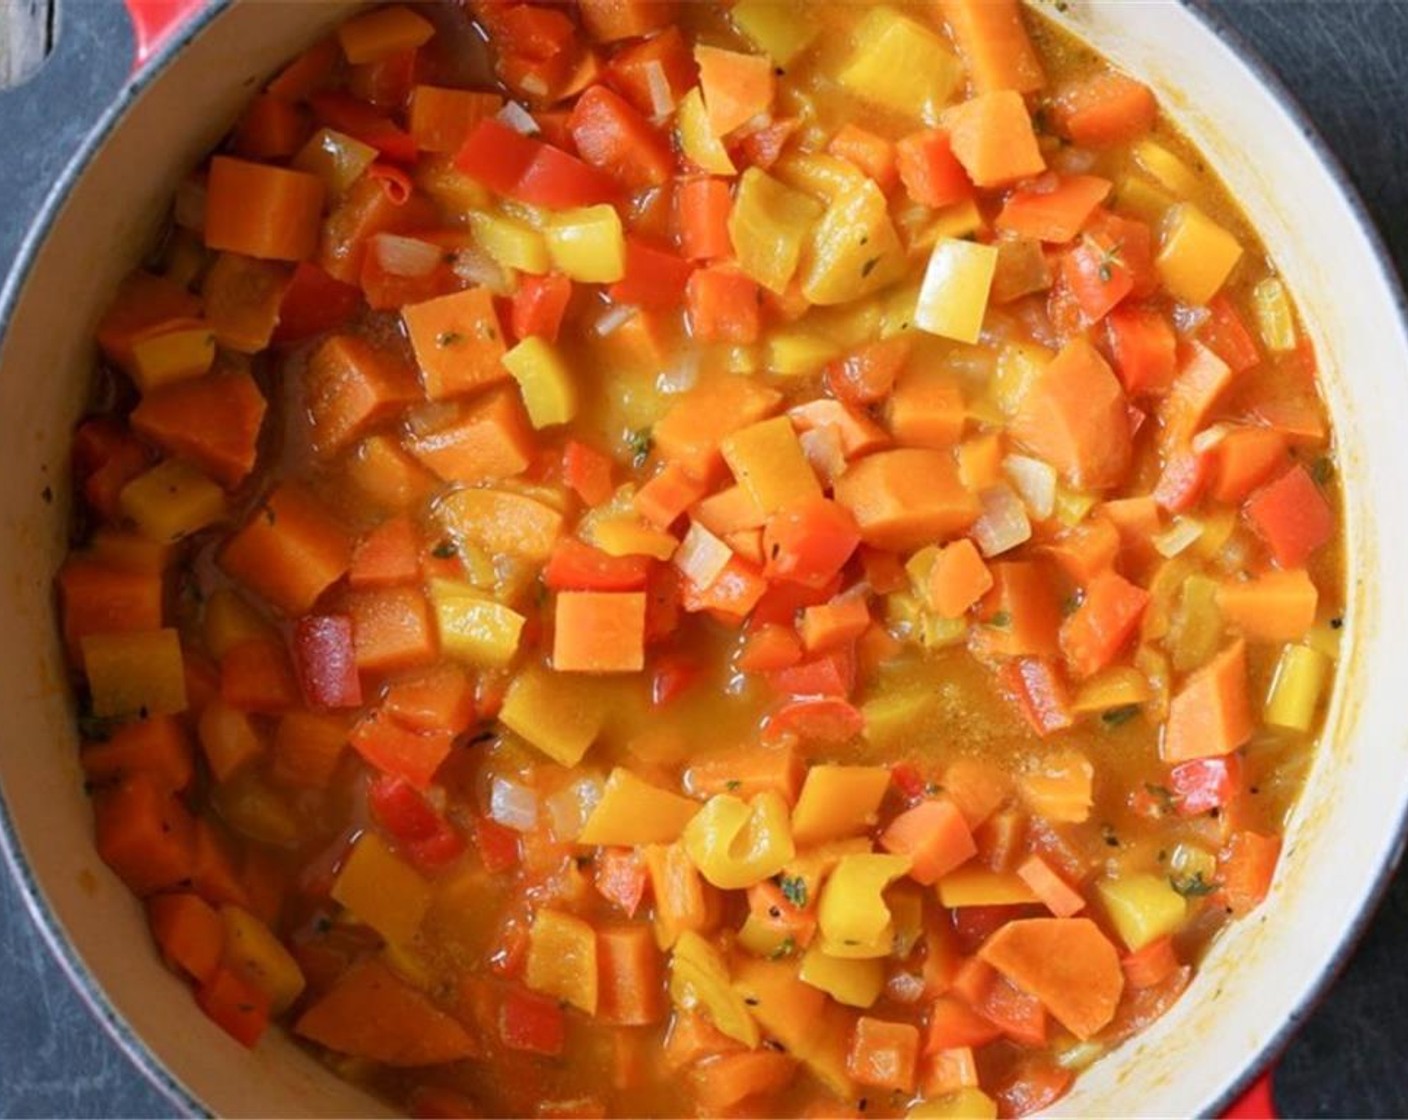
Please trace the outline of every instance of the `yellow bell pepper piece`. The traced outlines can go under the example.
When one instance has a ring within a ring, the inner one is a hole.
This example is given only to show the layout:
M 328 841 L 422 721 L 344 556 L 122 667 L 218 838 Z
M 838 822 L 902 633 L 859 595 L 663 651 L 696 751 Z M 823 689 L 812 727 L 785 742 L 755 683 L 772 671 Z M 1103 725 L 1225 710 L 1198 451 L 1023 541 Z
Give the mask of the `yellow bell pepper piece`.
M 603 204 L 590 207 L 559 212 L 551 216 L 544 231 L 547 249 L 553 265 L 571 279 L 586 283 L 613 283 L 621 279 L 625 272 L 625 246 L 624 233 L 620 218 L 614 207 Z
M 967 1087 L 931 1100 L 925 1100 L 911 1107 L 907 1114 L 908 1120 L 996 1120 L 998 1113 L 997 1103 L 978 1088 Z
M 506 692 L 498 719 L 508 728 L 561 765 L 570 767 L 577 765 L 600 733 L 606 714 L 606 700 L 595 680 L 578 676 L 557 673 L 535 664 L 515 675 Z
M 1131 951 L 1137 951 L 1149 943 L 1175 931 L 1185 921 L 1187 906 L 1185 899 L 1176 892 L 1167 880 L 1151 874 L 1139 873 L 1115 879 L 1100 880 L 1095 884 L 1096 890 L 1117 933 Z
M 1285 287 L 1279 279 L 1268 277 L 1258 283 L 1252 293 L 1253 308 L 1262 341 L 1269 351 L 1286 352 L 1296 349 L 1298 339 L 1293 306 Z
M 844 856 L 869 853 L 872 846 L 868 837 L 855 837 L 816 845 L 800 852 L 784 869 L 783 874 L 787 878 L 800 880 L 807 898 L 818 898 L 823 882 Z M 794 838 L 795 834 L 795 819 L 794 815 Z
M 812 237 L 808 262 L 801 279 L 802 293 L 811 303 L 825 306 L 841 304 L 865 297 L 896 281 L 903 275 L 906 265 L 904 248 L 889 216 L 887 199 L 873 181 L 864 178 L 856 187 L 841 194 L 832 203 L 816 226 Z
M 503 667 L 511 661 L 518 648 L 521 632 L 526 620 L 523 616 L 488 597 L 470 583 L 455 580 L 433 579 L 430 583 L 430 599 L 436 617 L 442 651 L 450 656 L 483 667 Z
M 324 128 L 317 131 L 294 157 L 290 164 L 294 169 L 314 175 L 323 181 L 330 197 L 337 197 L 343 194 L 377 158 L 377 149 L 336 130 Z M 447 162 L 444 166 L 447 170 L 453 170 Z
M 389 943 L 405 945 L 416 935 L 432 900 L 432 888 L 420 874 L 394 854 L 376 833 L 368 831 L 362 833 L 343 865 L 332 887 L 332 898 L 350 911 L 358 920 L 374 929 Z
M 1173 197 L 1160 188 L 1137 174 L 1128 174 L 1117 182 L 1111 200 L 1120 210 L 1153 226 L 1157 226 L 1174 202 Z
M 1071 705 L 1072 711 L 1078 714 L 1097 712 L 1143 704 L 1151 698 L 1152 693 L 1147 678 L 1132 666 L 1116 666 L 1102 672 L 1082 685 Z
M 262 843 L 285 848 L 294 848 L 300 841 L 299 821 L 280 792 L 272 788 L 257 770 L 245 770 L 224 783 L 216 784 L 210 794 L 212 803 L 221 819 L 239 834 Z
M 720 445 L 721 452 L 732 473 L 764 515 L 770 515 L 780 509 L 807 499 L 822 497 L 820 485 L 789 419 L 779 416 L 750 425 L 724 438 Z
M 847 1071 L 846 1058 L 855 1014 L 828 1000 L 823 993 L 800 980 L 793 962 L 740 958 L 734 965 L 734 987 L 744 998 L 758 1024 L 790 1053 L 799 1058 L 818 1079 L 841 1098 L 855 1097 L 855 1087 Z
M 775 332 L 768 337 L 766 364 L 767 371 L 775 376 L 791 377 L 806 376 L 816 373 L 841 352 L 841 347 L 822 335 L 799 330 Z
M 713 134 L 709 126 L 701 90 L 696 86 L 688 92 L 677 107 L 676 118 L 676 134 L 679 147 L 687 159 L 701 170 L 716 175 L 730 176 L 736 174 L 737 170 L 721 140 Z
M 85 673 L 89 684 L 93 714 L 99 717 L 168 714 L 184 711 L 187 706 L 184 666 L 180 642 L 175 628 L 150 631 L 93 634 L 82 638 L 80 644 Z
M 423 956 L 406 947 L 387 943 L 383 946 L 379 954 L 380 958 L 403 980 L 411 986 L 426 992 L 430 991 L 435 981 L 429 964 Z
M 1310 730 L 1333 664 L 1326 654 L 1308 645 L 1288 645 L 1283 648 L 1272 680 L 1264 713 L 1264 721 L 1271 726 L 1306 732 Z
M 738 931 L 737 938 L 737 946 L 758 957 L 770 958 L 789 955 L 795 945 L 789 945 L 792 939 L 786 930 L 750 913 Z
M 1165 644 L 1175 671 L 1184 672 L 1197 668 L 1213 657 L 1222 643 L 1223 621 L 1218 602 L 1219 582 L 1203 574 L 1191 574 L 1182 580 L 1178 595 L 1178 605 L 1171 618 Z
M 729 12 L 734 27 L 770 57 L 777 65 L 785 67 L 812 43 L 821 30 L 819 22 L 808 18 L 803 9 L 796 9 L 772 0 L 740 0 Z
M 861 705 L 861 712 L 865 722 L 864 736 L 868 742 L 881 746 L 899 743 L 901 737 L 911 732 L 935 705 L 938 698 L 936 692 L 920 687 L 888 690 Z
M 910 880 L 894 884 L 886 893 L 886 902 L 890 910 L 893 927 L 893 952 L 900 958 L 906 957 L 922 937 L 924 930 L 924 898 L 928 892 Z
M 866 175 L 855 165 L 848 161 L 822 152 L 799 152 L 786 154 L 773 168 L 774 175 L 785 184 L 806 193 L 830 207 L 849 195 L 859 191 L 868 180 Z
M 838 863 L 823 886 L 818 907 L 818 926 L 826 942 L 834 946 L 856 948 L 875 945 L 892 925 L 892 915 L 883 897 L 884 888 L 909 871 L 911 862 L 908 856 L 868 853 L 844 856 Z
M 578 836 L 578 843 L 586 845 L 624 845 L 669 844 L 679 839 L 700 808 L 699 802 L 649 783 L 625 768 L 618 767 L 608 776 L 601 799 Z
M 1145 139 L 1138 142 L 1130 149 L 1135 161 L 1148 175 L 1177 196 L 1188 197 L 1197 193 L 1200 188 L 1199 180 L 1183 160 L 1165 147 L 1152 140 Z
M 1014 905 L 1037 901 L 1036 896 L 1024 880 L 1014 874 L 993 871 L 984 867 L 969 865 L 944 876 L 936 886 L 941 905 L 952 909 L 977 906 Z
M 305 979 L 297 962 L 264 922 L 239 906 L 225 905 L 220 910 L 224 932 L 223 960 L 237 973 L 256 986 L 270 998 L 272 1014 L 279 1015 L 293 1004 L 305 987 Z
M 1035 343 L 1029 342 L 1011 342 L 1004 344 L 998 355 L 996 374 L 993 380 L 993 390 L 996 402 L 1003 413 L 1009 417 L 1016 414 L 1032 383 L 1054 357 L 1053 352 Z
M 885 971 L 883 962 L 878 959 L 847 960 L 829 956 L 817 945 L 812 945 L 804 955 L 798 975 L 802 981 L 826 993 L 840 1003 L 857 1008 L 868 1008 L 876 1001 L 884 987 Z
M 226 501 L 223 489 L 187 462 L 169 458 L 130 481 L 120 492 L 119 501 L 123 512 L 136 523 L 143 535 L 156 542 L 167 543 L 179 540 L 222 519 L 226 512 Z
M 202 631 L 206 647 L 213 657 L 219 661 L 232 648 L 246 641 L 277 638 L 277 631 L 256 612 L 239 594 L 228 588 L 218 588 L 210 594 L 205 603 L 202 624 Z
M 200 376 L 210 369 L 215 357 L 217 339 L 205 323 L 194 322 L 140 338 L 132 344 L 132 377 L 143 394 L 164 385 Z
M 541 565 L 547 561 L 565 524 L 562 510 L 537 496 L 515 490 L 469 487 L 450 492 L 437 504 L 436 511 L 441 522 L 454 538 L 476 587 L 485 575 L 473 572 L 477 559 L 489 566 L 487 585 L 492 587 L 496 581 L 492 558 L 510 555 Z
M 876 822 L 879 806 L 890 781 L 890 771 L 884 767 L 819 765 L 809 768 L 793 814 L 792 823 L 793 836 L 800 846 L 844 838 L 867 830 Z
M 734 990 L 727 966 L 718 950 L 694 931 L 686 931 L 680 935 L 672 953 L 669 968 L 669 990 L 673 1003 L 682 1010 L 703 1012 L 722 1033 L 750 1048 L 755 1048 L 761 1040 L 759 1029 L 743 996 Z
M 871 9 L 854 31 L 854 49 L 837 75 L 839 82 L 858 98 L 930 124 L 937 123 L 939 114 L 958 90 L 963 78 L 962 65 L 939 34 L 885 5 Z
M 506 353 L 500 360 L 517 382 L 533 428 L 540 429 L 569 422 L 575 415 L 578 405 L 576 388 L 570 372 L 556 347 L 540 336 L 529 336 Z
M 525 984 L 530 989 L 563 1000 L 590 1015 L 596 1014 L 599 990 L 596 935 L 592 926 L 583 920 L 561 912 L 544 908 L 536 912 L 530 932 L 525 969 Z
M 503 268 L 536 274 L 547 273 L 552 263 L 544 236 L 540 231 L 512 217 L 484 211 L 470 211 L 469 222 L 476 244 Z
M 613 556 L 644 555 L 663 561 L 668 561 L 678 548 L 679 542 L 674 536 L 646 525 L 637 518 L 618 517 L 595 520 L 584 534 L 594 546 Z
M 758 168 L 749 168 L 741 176 L 727 224 L 729 233 L 741 270 L 765 288 L 779 294 L 783 293 L 797 268 L 808 236 L 823 212 L 823 207 L 812 198 L 783 184 Z
M 764 791 L 747 803 L 726 793 L 711 797 L 683 830 L 682 839 L 685 849 L 706 880 L 721 889 L 745 889 L 780 872 L 795 855 L 787 804 L 776 791 Z
M 1094 766 L 1086 756 L 1075 749 L 1053 753 L 1042 758 L 1035 769 L 1019 776 L 1017 784 L 1023 799 L 1035 815 L 1054 822 L 1079 823 L 1088 819 L 1093 803 Z
M 1172 209 L 1165 224 L 1161 247 L 1155 262 L 1165 286 L 1174 298 L 1193 306 L 1205 306 L 1221 289 L 1242 256 L 1242 248 L 1236 238 L 1193 203 L 1183 202 Z
M 970 344 L 976 343 L 980 337 L 998 257 L 995 246 L 946 238 L 936 244 L 927 267 L 915 310 L 914 321 L 917 327 L 935 335 Z
M 493 197 L 489 189 L 454 166 L 452 156 L 423 153 L 417 165 L 414 177 L 416 184 L 448 213 L 467 215 L 475 211 L 483 211 L 493 203 Z

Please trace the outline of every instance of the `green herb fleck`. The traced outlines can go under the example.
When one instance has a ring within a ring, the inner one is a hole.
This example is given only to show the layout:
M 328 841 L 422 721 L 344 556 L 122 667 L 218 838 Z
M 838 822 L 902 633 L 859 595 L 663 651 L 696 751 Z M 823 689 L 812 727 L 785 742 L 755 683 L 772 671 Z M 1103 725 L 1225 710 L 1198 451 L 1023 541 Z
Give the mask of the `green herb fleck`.
M 1332 460 L 1326 456 L 1321 456 L 1314 461 L 1311 467 L 1311 476 L 1317 485 L 1327 485 L 1331 480 L 1334 473 L 1334 466 Z
M 1344 624 L 1344 619 L 1340 616 L 1334 616 L 1329 621 L 1329 625 L 1332 630 L 1339 630 L 1343 628 Z
M 453 558 L 456 554 L 456 548 L 453 542 L 447 539 L 443 539 L 436 544 L 432 550 L 432 555 L 434 558 L 444 560 Z
M 77 722 L 81 737 L 88 742 L 105 742 L 110 739 L 116 722 L 109 717 L 100 717 L 87 712 L 81 712 L 77 718 Z
M 454 331 L 444 331 L 437 334 L 436 339 L 436 345 L 440 348 L 446 348 L 457 345 L 463 341 L 464 337 L 460 332 Z
M 1113 848 L 1120 848 L 1120 842 L 1112 826 L 1108 824 L 1102 824 L 1101 829 L 1102 839 L 1106 846 Z
M 880 261 L 880 257 L 877 256 L 869 259 L 863 263 L 861 271 L 861 278 L 864 279 L 868 278 Z
M 807 882 L 800 876 L 784 876 L 779 880 L 779 885 L 784 898 L 796 909 L 805 909 L 808 899 Z
M 1011 627 L 1012 623 L 1012 616 L 1008 611 L 1000 610 L 995 613 L 988 621 L 989 626 L 1001 629 L 1006 629 Z
M 1072 595 L 1064 599 L 1061 606 L 1061 610 L 1063 617 L 1068 617 L 1072 615 L 1080 608 L 1081 601 L 1078 595 Z
M 1168 813 L 1173 812 L 1176 806 L 1176 799 L 1174 793 L 1166 787 L 1151 783 L 1145 783 L 1145 790 L 1158 804 L 1161 813 Z
M 1127 723 L 1138 715 L 1141 709 L 1139 704 L 1131 704 L 1106 710 L 1101 715 L 1101 722 L 1107 728 L 1117 728 Z
M 769 959 L 778 960 L 792 956 L 796 950 L 796 944 L 795 939 L 789 936 L 773 949 L 768 955 Z
M 1088 248 L 1097 255 L 1097 271 L 1101 283 L 1107 284 L 1112 281 L 1115 268 L 1125 266 L 1121 255 L 1122 243 L 1118 241 L 1106 248 L 1087 236 L 1085 240 Z
M 925 783 L 923 790 L 924 794 L 929 797 L 934 797 L 943 792 L 943 787 L 937 782 L 930 781 Z
M 1216 884 L 1207 881 L 1200 870 L 1187 877 L 1170 876 L 1169 881 L 1172 888 L 1180 895 L 1185 898 L 1202 897 L 1212 893 L 1216 888 Z
M 628 449 L 631 453 L 633 465 L 638 468 L 643 466 L 648 459 L 653 447 L 653 437 L 650 428 L 641 428 L 628 433 L 627 442 Z
M 728 779 L 725 784 L 726 790 L 729 792 L 734 792 L 741 788 L 742 785 L 742 781 L 738 779 Z

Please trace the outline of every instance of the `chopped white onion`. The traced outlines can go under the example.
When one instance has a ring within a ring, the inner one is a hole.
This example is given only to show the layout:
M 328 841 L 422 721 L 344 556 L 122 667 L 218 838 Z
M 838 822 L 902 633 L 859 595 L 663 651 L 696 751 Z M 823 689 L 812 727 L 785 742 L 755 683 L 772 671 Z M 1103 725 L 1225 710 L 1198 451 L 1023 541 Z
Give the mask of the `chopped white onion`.
M 538 124 L 528 111 L 516 102 L 508 101 L 496 115 L 498 121 L 521 135 L 534 135 L 540 131 Z
M 831 424 L 824 424 L 799 434 L 799 442 L 810 465 L 826 485 L 832 485 L 845 471 L 847 466 L 843 441 L 838 426 Z
M 528 832 L 536 826 L 539 812 L 539 800 L 537 794 L 530 788 L 505 778 L 497 777 L 491 780 L 489 817 L 500 824 L 517 832 Z
M 1057 487 L 1057 475 L 1054 468 L 1039 459 L 1013 454 L 1006 457 L 1002 464 L 1006 474 L 1034 517 L 1041 521 L 1051 517 L 1054 512 Z
M 697 384 L 701 370 L 702 353 L 698 349 L 688 348 L 683 350 L 675 361 L 658 375 L 655 386 L 659 392 L 667 395 L 687 392 Z
M 485 286 L 495 295 L 508 296 L 513 294 L 514 286 L 513 277 L 483 249 L 477 246 L 469 246 L 456 251 L 451 267 L 456 276 L 470 284 Z
M 1054 153 L 1050 161 L 1053 168 L 1067 175 L 1083 174 L 1091 170 L 1097 161 L 1096 153 L 1091 150 L 1072 146 L 1063 148 Z
M 441 247 L 421 240 L 388 233 L 378 233 L 371 239 L 371 247 L 381 268 L 389 274 L 410 278 L 427 277 L 443 261 L 444 251 Z
M 590 815 L 602 798 L 603 782 L 599 775 L 588 774 L 580 777 L 546 799 L 545 806 L 554 837 L 561 842 L 571 842 L 577 838 Z
M 925 986 L 923 978 L 913 973 L 900 971 L 893 974 L 886 983 L 886 994 L 898 1003 L 907 1004 L 917 1003 L 924 996 Z
M 1191 447 L 1194 453 L 1200 455 L 1204 454 L 1216 447 L 1234 430 L 1232 424 L 1218 423 L 1212 425 L 1196 434 L 1191 441 Z
M 1024 543 L 1032 537 L 1032 531 L 1025 506 L 1011 488 L 1005 485 L 998 485 L 982 492 L 979 497 L 983 512 L 972 527 L 972 537 L 985 557 L 1000 555 Z
M 1205 307 L 1194 307 L 1182 304 L 1175 304 L 1172 315 L 1175 327 L 1178 333 L 1185 336 L 1194 334 L 1210 317 L 1210 311 Z
M 1202 536 L 1205 526 L 1201 521 L 1193 518 L 1176 518 L 1173 524 L 1168 530 L 1153 537 L 1152 543 L 1162 557 L 1171 558 L 1179 555 L 1192 545 Z
M 174 220 L 177 226 L 201 234 L 204 228 L 207 194 L 205 181 L 189 176 L 181 182 L 176 190 L 174 204 Z
M 658 122 L 669 116 L 676 108 L 675 98 L 662 63 L 658 60 L 651 60 L 644 65 L 643 70 L 647 89 L 651 102 L 652 116 Z
M 698 522 L 692 522 L 672 561 L 685 577 L 700 591 L 709 588 L 719 577 L 734 555 L 726 543 Z
M 638 313 L 638 309 L 634 305 L 622 304 L 613 304 L 601 315 L 597 319 L 593 325 L 594 332 L 600 337 L 608 337 L 616 331 Z

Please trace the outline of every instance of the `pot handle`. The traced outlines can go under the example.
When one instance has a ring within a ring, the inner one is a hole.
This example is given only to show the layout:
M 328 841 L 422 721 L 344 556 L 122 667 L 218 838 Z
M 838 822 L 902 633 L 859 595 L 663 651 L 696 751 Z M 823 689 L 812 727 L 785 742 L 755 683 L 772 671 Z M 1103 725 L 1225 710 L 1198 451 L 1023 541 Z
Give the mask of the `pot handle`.
M 1247 1091 L 1222 1114 L 1221 1120 L 1280 1120 L 1275 1105 L 1272 1082 L 1274 1071 L 1273 1067 L 1263 1072 Z

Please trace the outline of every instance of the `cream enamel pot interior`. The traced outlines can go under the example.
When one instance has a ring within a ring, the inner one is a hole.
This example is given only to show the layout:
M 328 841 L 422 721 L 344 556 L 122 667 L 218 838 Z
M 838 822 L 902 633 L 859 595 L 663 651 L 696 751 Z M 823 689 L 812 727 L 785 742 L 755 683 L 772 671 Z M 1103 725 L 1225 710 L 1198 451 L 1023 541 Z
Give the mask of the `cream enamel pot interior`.
M 1221 939 L 1184 999 L 1154 1027 L 1092 1067 L 1054 1113 L 1065 1116 L 1193 1115 L 1223 1108 L 1332 974 L 1397 858 L 1408 795 L 1408 599 L 1389 561 L 1408 554 L 1408 345 L 1397 281 L 1361 211 L 1280 89 L 1226 42 L 1212 18 L 1173 2 L 1071 2 L 1048 12 L 1122 66 L 1148 80 L 1241 202 L 1298 299 L 1319 353 L 1345 483 L 1350 597 L 1343 672 L 1329 712 L 1326 739 L 1291 827 L 1281 871 L 1267 904 Z M 142 259 L 178 181 L 220 137 L 255 84 L 338 19 L 348 4 L 235 1 L 201 9 L 116 99 L 46 202 L 0 298 L 0 443 L 12 449 L 8 469 L 0 473 L 0 606 L 8 636 L 0 650 L 0 837 L 48 941 L 94 1008 L 134 1058 L 185 1108 L 230 1115 L 384 1115 L 384 1107 L 336 1078 L 275 1030 L 253 1053 L 242 1049 L 199 1014 L 185 985 L 158 962 L 138 903 L 94 855 L 50 584 L 65 551 L 67 444 L 84 400 L 93 360 L 92 328 L 120 277 Z

